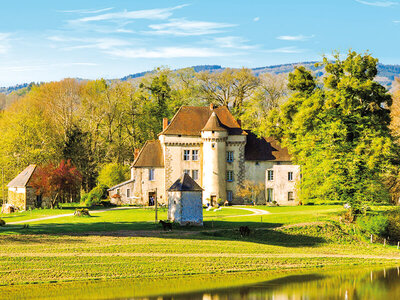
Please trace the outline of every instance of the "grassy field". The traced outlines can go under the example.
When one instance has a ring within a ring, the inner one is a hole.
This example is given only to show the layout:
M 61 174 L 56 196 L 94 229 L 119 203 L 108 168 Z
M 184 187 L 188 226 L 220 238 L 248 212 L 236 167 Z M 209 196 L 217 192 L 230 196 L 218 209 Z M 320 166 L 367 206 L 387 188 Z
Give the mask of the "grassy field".
M 224 207 L 219 211 L 204 211 L 205 227 L 174 227 L 173 232 L 163 232 L 159 224 L 154 224 L 154 211 L 150 209 L 126 209 L 92 212 L 92 217 L 79 217 L 69 216 L 33 222 L 29 222 L 29 229 L 22 229 L 22 224 L 0 227 L 0 285 L 103 279 L 140 278 L 151 278 L 211 274 L 215 275 L 239 272 L 298 270 L 306 268 L 319 268 L 329 266 L 356 266 L 383 264 L 397 264 L 400 254 L 396 247 L 370 243 L 356 233 L 351 226 L 339 224 L 339 213 L 343 210 L 341 206 L 303 206 L 301 207 L 246 207 L 251 209 L 266 210 L 270 214 L 256 215 L 251 211 L 238 208 Z M 7 222 L 29 220 L 49 215 L 71 213 L 67 210 L 42 210 L 16 214 L 5 218 Z M 249 237 L 242 238 L 238 231 L 238 226 L 248 225 L 252 231 Z M 159 219 L 166 219 L 166 210 L 160 210 Z

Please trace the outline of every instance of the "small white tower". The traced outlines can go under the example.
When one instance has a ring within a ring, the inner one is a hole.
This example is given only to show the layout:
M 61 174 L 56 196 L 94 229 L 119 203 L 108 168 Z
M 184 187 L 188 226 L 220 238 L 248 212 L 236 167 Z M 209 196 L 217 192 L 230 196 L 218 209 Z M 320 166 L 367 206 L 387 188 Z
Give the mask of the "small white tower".
M 215 205 L 218 199 L 226 200 L 226 144 L 228 133 L 226 129 L 221 124 L 215 112 L 212 113 L 204 128 L 202 129 L 201 134 L 203 145 L 203 204 L 211 203 L 209 205 Z

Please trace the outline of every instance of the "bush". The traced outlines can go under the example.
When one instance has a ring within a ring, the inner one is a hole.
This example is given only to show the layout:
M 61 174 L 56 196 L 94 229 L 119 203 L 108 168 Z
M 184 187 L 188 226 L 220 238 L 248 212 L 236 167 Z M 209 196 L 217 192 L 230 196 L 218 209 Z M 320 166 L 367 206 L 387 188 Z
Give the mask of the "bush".
M 0 219 L 0 226 L 5 226 L 6 224 L 6 222 L 4 220 Z
M 362 217 L 357 219 L 357 223 L 360 229 L 364 232 L 382 237 L 386 237 L 388 233 L 389 220 L 387 216 L 383 215 L 378 215 L 376 216 L 370 216 Z
M 83 198 L 84 200 L 85 205 L 89 207 L 97 205 L 100 205 L 101 201 L 107 198 L 107 186 L 100 184 L 90 191 L 89 193 L 82 196 L 82 200 Z
M 84 208 L 80 209 L 76 209 L 74 215 L 79 217 L 88 216 L 90 217 L 91 215 L 90 216 L 89 211 L 87 208 Z

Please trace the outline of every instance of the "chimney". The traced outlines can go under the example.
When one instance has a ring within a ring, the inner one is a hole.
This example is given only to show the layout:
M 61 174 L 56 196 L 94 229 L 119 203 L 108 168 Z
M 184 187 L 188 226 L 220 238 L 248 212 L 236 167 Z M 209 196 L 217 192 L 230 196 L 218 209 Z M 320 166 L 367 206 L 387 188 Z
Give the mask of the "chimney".
M 213 110 L 214 108 L 214 104 L 212 103 L 210 103 L 210 110 Z
M 134 151 L 134 159 L 136 159 L 138 157 L 140 150 L 139 148 L 135 148 Z
M 168 118 L 163 118 L 163 130 L 165 130 L 168 125 Z
M 240 127 L 242 126 L 242 123 L 240 119 L 237 119 L 237 121 Z

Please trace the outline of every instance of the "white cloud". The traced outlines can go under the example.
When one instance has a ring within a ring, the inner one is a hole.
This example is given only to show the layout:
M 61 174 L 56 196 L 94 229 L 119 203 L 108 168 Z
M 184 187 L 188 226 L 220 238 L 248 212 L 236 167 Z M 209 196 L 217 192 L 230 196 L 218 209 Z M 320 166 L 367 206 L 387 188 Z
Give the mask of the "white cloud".
M 110 8 L 98 9 L 87 9 L 69 10 L 63 10 L 58 12 L 66 13 L 70 13 L 87 14 L 94 14 L 103 12 L 108 11 L 113 9 L 113 7 L 108 7 Z
M 306 51 L 306 49 L 300 49 L 296 47 L 281 47 L 283 48 L 279 48 L 273 49 L 265 50 L 265 52 L 270 53 L 283 53 L 287 54 L 296 53 L 302 53 Z
M 154 9 L 131 11 L 125 10 L 120 12 L 101 14 L 95 16 L 85 17 L 69 21 L 70 24 L 78 23 L 82 23 L 102 21 L 111 21 L 118 22 L 122 20 L 144 19 L 155 20 L 160 19 L 158 20 L 163 20 L 168 18 L 172 15 L 172 11 L 173 11 L 184 7 L 188 5 L 182 5 L 169 8 Z
M 253 19 L 254 22 L 258 22 L 260 19 L 260 17 L 256 17 Z
M 70 37 L 58 36 L 51 36 L 46 39 L 54 42 L 67 44 L 69 45 L 64 45 L 61 49 L 65 50 L 90 49 L 88 48 L 103 50 L 107 50 L 112 49 L 116 47 L 127 46 L 131 43 L 124 39 L 110 38 L 85 38 L 87 39 Z M 59 48 L 61 47 L 56 47 Z
M 365 5 L 381 7 L 388 7 L 393 6 L 398 4 L 398 2 L 386 1 L 370 1 L 358 0 L 354 0 L 357 2 Z
M 10 48 L 9 43 L 9 39 L 10 33 L 1 33 L 0 31 L 0 54 L 3 54 L 7 53 L 8 49 Z
M 210 34 L 220 33 L 222 28 L 226 28 L 238 26 L 234 24 L 221 23 L 200 21 L 190 21 L 183 19 L 171 19 L 168 23 L 158 24 L 153 24 L 148 26 L 154 31 L 148 31 L 144 33 L 159 35 L 164 35 L 187 36 L 194 36 Z
M 313 38 L 315 36 L 313 35 L 308 36 L 304 35 L 297 35 L 293 36 L 287 35 L 282 35 L 284 36 L 279 36 L 276 38 L 280 40 L 291 41 L 305 41 Z
M 245 45 L 249 41 L 248 40 L 235 36 L 229 36 L 225 37 L 221 37 L 215 38 L 213 40 L 215 44 L 215 46 L 222 48 L 226 48 L 239 49 L 245 50 L 257 48 L 257 46 Z
M 394 20 L 393 23 L 397 23 L 395 24 L 400 23 L 400 20 Z
M 219 52 L 213 49 L 207 48 L 181 47 L 161 47 L 163 48 L 149 49 L 144 48 L 136 49 L 117 49 L 106 52 L 114 56 L 126 58 L 167 58 L 202 57 L 210 57 L 225 56 L 226 53 Z
M 95 66 L 99 65 L 95 63 L 83 62 L 73 62 L 69 63 L 61 63 L 45 64 L 23 65 L 18 66 L 18 65 L 0 67 L 0 71 L 21 72 L 35 71 L 39 71 L 56 68 L 66 68 L 74 66 Z

